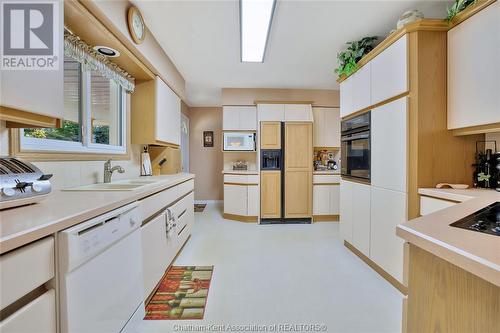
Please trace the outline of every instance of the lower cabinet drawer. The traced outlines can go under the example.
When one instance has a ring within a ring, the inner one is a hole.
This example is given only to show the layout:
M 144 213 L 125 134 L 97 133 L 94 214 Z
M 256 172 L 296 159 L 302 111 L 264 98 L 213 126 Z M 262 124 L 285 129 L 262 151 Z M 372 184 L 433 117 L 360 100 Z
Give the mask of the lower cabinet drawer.
M 139 205 L 141 214 L 141 220 L 145 220 L 147 219 L 176 200 L 179 197 L 178 192 L 176 187 L 172 187 L 155 194 L 145 198 L 139 201 Z
M 22 332 L 29 333 L 33 332 L 46 333 L 56 333 L 56 320 L 55 297 L 55 293 L 54 289 L 51 289 L 46 292 L 12 314 L 2 321 L 0 323 L 0 331 L 6 333 L 15 332 L 17 333 Z
M 341 179 L 340 175 L 313 175 L 313 184 L 339 184 Z
M 0 257 L 0 304 L 2 309 L 54 277 L 54 237 L 45 238 L 5 254 Z
M 179 231 L 183 228 L 189 219 L 194 219 L 194 192 L 192 192 L 186 196 L 170 208 L 172 212 L 176 216 L 177 220 L 177 227 Z
M 194 190 L 194 179 L 192 179 L 177 185 L 178 190 L 177 191 L 178 198 Z
M 243 174 L 239 175 L 229 174 L 225 174 L 224 177 L 224 183 L 246 184 L 258 184 L 259 180 L 259 176 L 257 175 L 245 175 Z

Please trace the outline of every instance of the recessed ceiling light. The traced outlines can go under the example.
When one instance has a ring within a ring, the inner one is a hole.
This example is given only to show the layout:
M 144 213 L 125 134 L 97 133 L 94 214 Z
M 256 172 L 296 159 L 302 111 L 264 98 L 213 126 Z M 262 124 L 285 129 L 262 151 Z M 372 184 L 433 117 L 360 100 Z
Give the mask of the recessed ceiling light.
M 276 0 L 240 0 L 240 36 L 241 58 L 241 62 L 263 62 L 274 12 L 276 4 Z
M 120 56 L 120 52 L 116 50 L 106 46 L 94 46 L 93 49 L 97 51 L 99 53 L 105 56 L 110 57 L 116 57 Z

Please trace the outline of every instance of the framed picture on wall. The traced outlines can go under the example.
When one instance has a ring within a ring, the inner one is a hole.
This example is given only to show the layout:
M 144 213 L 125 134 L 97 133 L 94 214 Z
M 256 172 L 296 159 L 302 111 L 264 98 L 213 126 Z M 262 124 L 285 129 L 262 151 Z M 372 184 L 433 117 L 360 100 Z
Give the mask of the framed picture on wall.
M 204 147 L 213 147 L 214 145 L 214 132 L 212 131 L 204 131 L 203 134 L 203 141 Z

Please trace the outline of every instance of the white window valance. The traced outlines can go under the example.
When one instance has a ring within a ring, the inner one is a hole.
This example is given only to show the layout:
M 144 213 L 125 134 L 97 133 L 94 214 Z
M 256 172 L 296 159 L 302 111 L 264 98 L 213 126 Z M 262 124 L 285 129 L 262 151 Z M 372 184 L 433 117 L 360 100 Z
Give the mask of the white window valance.
M 101 54 L 96 51 L 77 36 L 66 31 L 64 38 L 64 55 L 76 60 L 86 67 L 99 72 L 105 77 L 116 81 L 126 92 L 131 93 L 135 90 L 135 80 L 131 75 L 114 63 L 110 61 L 107 57 Z

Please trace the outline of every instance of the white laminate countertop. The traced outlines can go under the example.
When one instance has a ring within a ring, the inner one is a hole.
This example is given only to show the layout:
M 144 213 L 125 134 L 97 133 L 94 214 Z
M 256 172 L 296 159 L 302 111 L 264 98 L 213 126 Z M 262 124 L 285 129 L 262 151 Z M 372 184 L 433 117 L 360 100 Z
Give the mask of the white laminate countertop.
M 450 224 L 459 220 L 491 204 L 500 200 L 500 193 L 493 190 L 471 189 L 460 190 L 423 188 L 419 190 L 419 194 L 458 202 L 453 206 L 409 221 L 397 226 L 396 234 L 411 243 L 495 285 L 500 287 L 500 237 L 450 226 Z
M 339 175 L 340 177 L 340 170 L 315 170 L 314 172 L 313 170 L 313 175 Z
M 0 254 L 24 245 L 102 214 L 165 189 L 194 178 L 196 175 L 185 173 L 148 177 L 148 180 L 157 180 L 157 182 L 142 186 L 132 191 L 78 191 L 70 192 L 57 190 L 52 192 L 45 200 L 35 204 L 8 209 L 0 211 Z
M 222 171 L 223 174 L 233 174 L 250 175 L 258 175 L 259 173 L 259 171 L 257 170 L 235 170 L 227 169 Z

